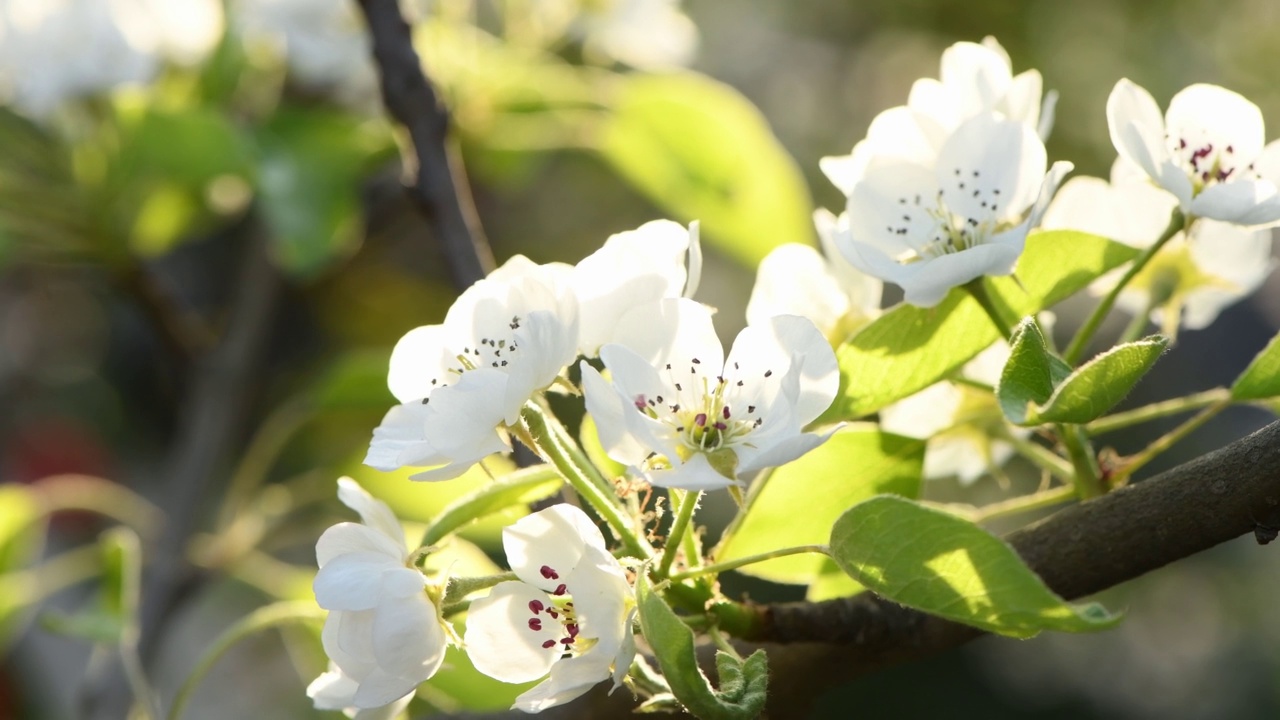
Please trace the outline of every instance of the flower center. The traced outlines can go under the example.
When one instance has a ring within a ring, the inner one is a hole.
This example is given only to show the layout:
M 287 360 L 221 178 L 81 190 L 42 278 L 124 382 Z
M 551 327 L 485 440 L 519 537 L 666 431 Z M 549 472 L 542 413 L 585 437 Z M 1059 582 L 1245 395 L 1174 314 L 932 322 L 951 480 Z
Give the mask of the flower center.
M 547 650 L 562 644 L 564 653 L 583 650 L 578 646 L 579 625 L 574 605 L 566 584 L 560 583 L 550 594 L 547 601 L 531 600 L 527 605 L 530 615 L 527 620 L 527 630 L 542 635 L 547 627 L 543 625 L 558 623 L 564 634 L 557 639 L 549 637 L 540 644 Z M 545 565 L 540 568 L 540 575 L 549 580 L 559 580 L 559 575 L 554 569 Z
M 465 346 L 460 354 L 455 356 L 456 364 L 448 367 L 443 377 L 437 376 L 431 379 L 431 388 L 444 387 L 467 371 L 484 367 L 505 370 L 519 358 L 519 347 L 514 333 L 521 327 L 522 319 L 518 316 L 513 316 L 505 329 L 499 328 L 479 338 L 475 346 Z M 422 399 L 423 404 L 429 404 L 429 397 Z
M 947 183 L 938 189 L 931 205 L 921 193 L 897 198 L 898 209 L 902 212 L 902 225 L 888 225 L 885 230 L 909 243 L 912 247 L 895 259 L 904 264 L 960 252 L 984 243 L 1003 226 L 998 217 L 1001 191 L 982 180 L 980 171 L 956 167 Z M 972 217 L 955 209 L 960 204 L 953 202 L 948 205 L 947 198 L 966 198 L 965 206 L 972 208 L 971 200 L 977 202 L 979 212 Z M 924 244 L 918 244 L 914 238 L 928 237 Z
M 1253 174 L 1253 163 L 1242 165 L 1237 158 L 1233 144 L 1216 144 L 1204 137 L 1198 138 L 1186 136 L 1167 136 L 1167 143 L 1175 162 L 1187 173 L 1193 184 L 1193 192 L 1197 194 L 1210 185 L 1227 181 L 1242 174 Z

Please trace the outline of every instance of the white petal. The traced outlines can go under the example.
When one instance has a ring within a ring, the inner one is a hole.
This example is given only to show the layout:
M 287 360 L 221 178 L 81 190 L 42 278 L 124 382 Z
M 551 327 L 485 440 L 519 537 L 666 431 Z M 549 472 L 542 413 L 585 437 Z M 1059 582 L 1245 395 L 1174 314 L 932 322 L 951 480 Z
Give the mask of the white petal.
M 1266 180 L 1253 181 L 1238 180 L 1209 185 L 1193 199 L 1187 208 L 1188 212 L 1193 215 L 1251 227 L 1266 227 L 1280 222 L 1280 195 L 1275 184 Z
M 1273 183 L 1280 184 L 1280 139 L 1266 145 L 1254 163 L 1254 170 L 1260 177 Z
M 1041 106 L 1037 128 L 1037 134 L 1043 141 L 1047 141 L 1054 125 L 1056 113 L 1056 107 L 1058 100 L 1058 92 L 1051 90 L 1045 94 Z
M 823 252 L 828 264 L 828 270 L 848 297 L 851 311 L 867 321 L 879 313 L 883 292 L 883 282 L 879 279 L 860 271 L 848 262 L 839 248 L 842 237 L 849 233 L 849 221 L 847 213 L 843 213 L 837 218 L 828 211 L 820 208 L 814 212 L 814 220 Z
M 594 419 L 600 443 L 610 458 L 629 466 L 637 466 L 647 458 L 651 451 L 643 446 L 627 429 L 623 413 L 628 412 L 628 401 L 590 365 L 583 361 L 580 366 L 582 375 L 582 386 L 587 412 Z
M 375 498 L 366 491 L 354 480 L 348 477 L 338 479 L 338 496 L 341 502 L 359 514 L 364 524 L 385 535 L 397 545 L 404 545 L 404 535 L 402 527 L 388 506 Z
M 1141 167 L 1155 181 L 1161 180 L 1161 166 L 1169 156 L 1165 143 L 1165 124 L 1158 105 L 1148 91 L 1127 79 L 1121 79 L 1114 87 L 1108 98 L 1106 109 L 1110 134 L 1114 147 L 1121 156 Z
M 441 462 L 445 459 L 481 457 L 502 450 L 502 444 L 496 433 L 497 426 L 505 421 L 509 375 L 486 367 L 465 372 L 457 382 L 434 392 L 424 417 L 424 434 L 434 447 Z
M 968 218 L 981 220 L 987 218 L 1019 217 L 1035 200 L 1043 184 L 1047 163 L 1044 146 L 1033 130 L 1024 124 L 987 113 L 966 120 L 953 134 L 940 151 L 937 166 L 937 183 L 944 193 L 943 200 L 951 211 Z M 998 206 L 998 211 L 991 210 L 993 205 Z
M 388 386 L 392 394 L 402 403 L 417 401 L 429 396 L 434 388 L 445 378 L 447 369 L 457 363 L 452 354 L 461 348 L 450 348 L 449 335 L 443 325 L 420 326 L 401 337 L 392 351 L 388 376 Z
M 823 444 L 838 428 L 832 428 L 824 433 L 803 433 L 792 435 L 746 458 L 739 468 L 739 472 L 747 472 L 772 467 L 778 467 L 794 460 Z
M 1037 227 L 1041 224 L 1042 218 L 1063 179 L 1074 167 L 1072 163 L 1064 161 L 1055 161 L 1043 179 L 1037 198 L 1027 218 L 1026 223 L 1028 229 Z
M 317 564 L 321 569 L 336 557 L 350 553 L 377 553 L 398 564 L 403 561 L 406 553 L 403 534 L 398 542 L 393 540 L 384 533 L 364 525 L 344 521 L 326 529 L 317 542 L 316 548 Z
M 1023 123 L 1033 130 L 1042 141 L 1046 139 L 1052 124 L 1052 116 L 1047 128 L 1041 128 L 1040 118 L 1042 107 L 1043 82 L 1041 74 L 1035 70 L 1029 70 L 1014 76 L 1005 96 L 996 108 L 1013 120 Z
M 445 635 L 435 607 L 420 587 L 419 592 L 411 596 L 385 601 L 375 608 L 372 637 L 374 653 L 380 668 L 392 675 L 402 677 L 414 687 L 434 674 L 443 662 L 446 645 Z
M 688 225 L 689 241 L 689 247 L 687 255 L 687 281 L 682 296 L 688 298 L 692 298 L 700 285 L 703 261 L 702 250 L 700 240 L 700 221 L 693 221 Z
M 584 512 L 570 505 L 559 504 L 527 516 L 503 530 L 503 546 L 512 569 L 524 582 L 547 591 L 553 590 L 575 571 L 588 545 L 602 549 L 606 547 L 601 532 Z
M 936 175 L 929 167 L 899 161 L 885 160 L 874 162 L 868 166 L 861 181 L 854 186 L 848 200 L 849 234 L 847 243 L 840 246 L 843 253 L 859 269 L 887 280 L 893 280 L 859 264 L 859 259 L 850 253 L 850 246 L 867 245 L 896 261 L 910 251 L 920 251 L 934 239 L 938 226 L 934 212 L 938 190 Z
M 515 335 L 519 348 L 519 354 L 506 369 L 509 375 L 502 402 L 503 418 L 509 426 L 517 422 L 521 408 L 535 393 L 551 384 L 565 366 L 577 356 L 579 329 L 575 313 L 571 321 L 566 321 L 565 315 L 543 310 L 535 310 L 526 315 Z M 481 368 L 499 370 L 501 368 Z
M 326 654 L 344 673 L 359 683 L 377 669 L 372 640 L 372 630 L 373 614 L 372 609 L 363 611 L 331 611 L 326 619 L 322 632 L 322 644 Z
M 650 483 L 656 486 L 695 490 L 712 490 L 725 488 L 737 484 L 733 479 L 724 476 L 712 467 L 704 454 L 696 453 L 684 463 L 670 469 L 650 472 L 646 476 Z
M 1167 225 L 1170 214 L 1178 205 L 1175 197 L 1145 182 L 1132 182 L 1109 184 L 1103 179 L 1079 176 L 1068 180 L 1056 194 L 1041 222 L 1042 227 L 1048 229 L 1073 229 L 1091 233 L 1136 247 L 1146 247 L 1156 240 Z
M 806 318 L 793 315 L 771 317 L 767 322 L 746 327 L 735 341 L 725 372 L 726 377 L 752 376 L 773 370 L 779 373 L 798 373 L 799 395 L 795 402 L 794 413 L 799 424 L 806 424 L 820 415 L 831 403 L 838 389 L 839 372 L 834 353 L 822 333 Z M 800 363 L 799 367 L 792 367 L 792 361 L 798 357 Z
M 1011 82 L 1011 70 L 1006 56 L 990 48 L 971 42 L 961 42 L 953 44 L 942 54 L 940 79 L 943 84 L 957 90 L 957 97 L 961 103 L 961 115 L 967 117 L 994 109 L 1007 93 Z
M 941 382 L 930 386 L 919 392 L 879 410 L 881 429 L 888 432 L 918 439 L 926 439 L 952 426 L 956 421 L 956 416 L 964 395 L 960 389 L 948 382 Z
M 339 555 L 333 558 L 317 572 L 313 585 L 317 603 L 325 609 L 352 611 L 373 609 L 382 599 L 382 575 L 399 571 L 413 573 L 385 554 L 374 552 L 353 552 Z
M 362 709 L 372 709 L 381 708 L 397 701 L 415 690 L 419 683 L 410 679 L 391 674 L 380 668 L 375 670 L 363 679 L 353 699 L 353 706 Z
M 668 220 L 648 222 L 637 229 L 610 236 L 601 248 L 578 263 L 573 272 L 573 287 L 581 306 L 580 345 L 584 354 L 593 355 L 600 346 L 612 341 L 613 330 L 622 315 L 636 305 L 682 295 L 687 279 L 685 259 L 690 250 L 690 232 L 680 225 Z
M 1194 84 L 1180 91 L 1171 99 L 1165 118 L 1167 135 L 1171 144 L 1182 138 L 1194 145 L 1210 142 L 1216 149 L 1231 145 L 1233 159 L 1241 166 L 1250 164 L 1262 150 L 1265 138 L 1263 116 L 1256 105 L 1237 93 L 1215 85 Z
M 426 438 L 426 419 L 429 414 L 428 408 L 417 401 L 392 407 L 374 431 L 369 450 L 363 464 L 385 471 L 395 470 L 408 465 L 428 464 L 438 454 L 435 448 Z
M 677 360 L 672 370 L 659 371 L 657 367 L 624 346 L 613 344 L 601 348 L 601 357 L 612 375 L 615 391 L 623 398 L 622 415 L 625 427 L 621 430 L 634 439 L 639 446 L 650 452 L 657 452 L 670 458 L 677 454 L 673 432 L 660 421 L 650 418 L 635 407 L 635 403 L 663 397 L 664 403 L 678 403 L 688 408 L 703 400 L 701 380 L 719 372 L 721 366 L 709 367 L 699 375 L 690 374 L 683 383 L 671 380 L 671 375 L 682 374 L 685 368 L 700 368 L 706 365 L 684 365 L 690 359 Z
M 527 682 L 545 676 L 561 654 L 562 646 L 541 647 L 548 640 L 559 640 L 562 627 L 559 622 L 543 616 L 540 629 L 534 630 L 528 621 L 535 617 L 530 608 L 530 603 L 549 604 L 546 593 L 523 582 L 503 582 L 494 587 L 488 596 L 473 601 L 468 611 L 464 643 L 468 656 L 479 672 L 504 682 L 513 683 Z
M 1023 242 L 1011 244 L 1001 244 L 991 243 L 970 248 L 963 251 L 904 266 L 904 271 L 896 281 L 903 287 L 905 301 L 919 307 L 932 307 L 942 300 L 951 289 L 983 275 L 1005 275 L 1011 273 L 1021 253 Z M 1022 237 L 1025 238 L 1026 227 L 1022 226 Z
M 346 675 L 334 664 L 330 662 L 329 670 L 319 676 L 308 685 L 306 692 L 308 697 L 312 699 L 317 710 L 342 710 L 352 706 L 355 693 L 358 687 L 356 681 Z
M 678 357 L 684 362 L 691 357 L 699 358 L 702 364 L 719 368 L 723 362 L 723 349 L 715 333 L 710 310 L 698 302 L 683 297 L 636 307 L 622 317 L 614 335 L 616 343 L 624 346 L 651 363 L 656 364 Z
M 1202 329 L 1212 323 L 1224 308 L 1255 291 L 1277 265 L 1271 254 L 1270 231 L 1249 231 L 1234 225 L 1207 220 L 1202 220 L 1196 224 L 1188 244 L 1191 256 L 1197 267 L 1222 283 L 1192 289 L 1186 297 L 1183 312 L 1182 324 L 1189 329 Z
M 760 324 L 775 315 L 788 314 L 804 316 L 820 327 L 824 333 L 830 333 L 850 310 L 849 298 L 828 269 L 827 261 L 812 247 L 795 243 L 786 243 L 775 248 L 760 262 L 755 283 L 746 308 L 746 316 L 749 324 Z
M 512 709 L 518 709 L 527 713 L 536 713 L 573 700 L 584 694 L 595 685 L 609 678 L 609 668 L 598 659 L 584 655 L 562 660 L 551 667 L 548 679 L 517 697 Z
M 860 177 L 864 164 L 855 160 L 855 155 L 851 153 L 850 155 L 840 156 L 826 156 L 819 159 L 819 168 L 832 184 L 836 186 L 843 194 L 848 195 Z

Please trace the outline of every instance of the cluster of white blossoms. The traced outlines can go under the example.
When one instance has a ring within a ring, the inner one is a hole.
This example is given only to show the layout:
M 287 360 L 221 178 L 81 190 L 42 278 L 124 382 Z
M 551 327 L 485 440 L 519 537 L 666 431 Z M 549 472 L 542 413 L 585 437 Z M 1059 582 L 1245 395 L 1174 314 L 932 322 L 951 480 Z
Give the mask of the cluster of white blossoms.
M 208 56 L 223 34 L 223 4 L 218 0 L 47 0 L 0 0 L 0 98 L 32 117 L 45 118 L 69 100 L 94 95 L 123 85 L 143 83 L 153 78 L 165 60 L 191 66 Z
M 886 110 L 873 120 L 866 136 L 848 156 L 824 158 L 821 168 L 848 199 L 834 232 L 834 243 L 853 266 L 867 274 L 903 287 L 907 303 L 926 307 L 938 304 L 950 289 L 985 275 L 1012 274 L 1029 232 L 1037 224 L 1062 177 L 1071 169 L 1071 163 L 1057 162 L 1049 168 L 1043 140 L 1052 124 L 1054 95 L 1042 98 L 1042 80 L 1035 70 L 1013 75 L 1007 53 L 990 37 L 983 44 L 958 43 L 943 53 L 939 80 L 923 79 L 914 84 L 906 105 Z

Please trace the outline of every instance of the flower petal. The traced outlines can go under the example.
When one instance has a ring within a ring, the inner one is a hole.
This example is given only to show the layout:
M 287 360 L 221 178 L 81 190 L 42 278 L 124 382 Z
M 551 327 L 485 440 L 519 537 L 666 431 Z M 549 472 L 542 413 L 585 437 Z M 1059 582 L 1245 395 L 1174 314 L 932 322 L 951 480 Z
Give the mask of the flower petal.
M 503 530 L 503 546 L 512 569 L 524 582 L 547 591 L 553 590 L 574 572 L 583 556 L 584 548 L 588 546 L 604 549 L 604 539 L 599 529 L 584 512 L 570 505 L 559 504 L 525 517 Z M 553 573 L 559 577 L 548 577 Z
M 456 359 L 450 354 L 458 351 L 450 346 L 449 334 L 442 324 L 418 327 L 401 337 L 392 351 L 388 376 L 388 386 L 392 394 L 403 404 L 427 398 L 446 376 L 449 367 L 456 366 Z
M 1193 84 L 1180 91 L 1171 100 L 1164 120 L 1169 143 L 1176 144 L 1183 139 L 1193 147 L 1207 144 L 1219 149 L 1231 146 L 1231 155 L 1236 164 L 1245 166 L 1253 162 L 1262 150 L 1265 137 L 1263 116 L 1256 105 L 1237 93 L 1215 85 L 1205 84 Z
M 323 569 L 331 560 L 345 554 L 366 552 L 383 555 L 391 562 L 398 564 L 402 562 L 406 554 L 406 550 L 402 534 L 399 542 L 394 541 L 385 533 L 367 526 L 355 523 L 343 522 L 327 528 L 316 543 L 317 565 Z
M 386 672 L 403 678 L 414 686 L 432 676 L 442 664 L 446 647 L 446 638 L 435 607 L 420 587 L 418 592 L 410 596 L 383 601 L 375 610 L 372 631 L 373 648 L 379 666 Z
M 399 546 L 404 546 L 404 532 L 398 520 L 386 504 L 376 499 L 365 490 L 354 480 L 348 477 L 338 479 L 338 496 L 341 502 L 359 514 L 363 523 L 386 536 Z
M 718 368 L 723 364 L 723 349 L 714 330 L 709 309 L 700 303 L 686 298 L 675 298 L 639 306 L 622 316 L 614 335 L 615 343 L 624 346 L 648 362 L 657 365 L 678 358 L 682 363 L 697 357 L 703 365 Z
M 835 356 L 828 341 L 809 319 L 795 315 L 780 315 L 769 319 L 764 323 L 751 325 L 740 332 L 730 353 L 725 373 L 726 377 L 745 378 L 747 383 L 763 383 L 767 372 L 776 372 L 779 382 L 784 374 L 797 373 L 799 382 L 799 393 L 793 411 L 797 422 L 802 425 L 814 420 L 830 405 L 838 390 L 839 374 Z M 792 366 L 794 360 L 799 360 L 799 367 Z
M 738 484 L 735 480 L 725 476 L 713 468 L 704 453 L 696 453 L 683 463 L 670 469 L 657 470 L 646 473 L 646 479 L 655 486 L 693 490 L 712 490 L 725 488 Z
M 762 324 L 773 316 L 783 314 L 799 315 L 809 319 L 826 333 L 830 333 L 850 310 L 849 297 L 829 270 L 827 262 L 817 250 L 809 246 L 796 243 L 788 243 L 776 247 L 760 263 L 746 310 L 748 324 Z
M 1192 199 L 1192 187 L 1189 178 L 1171 159 L 1166 144 L 1165 122 L 1154 99 L 1144 88 L 1122 78 L 1113 89 L 1108 99 L 1106 112 L 1112 141 L 1118 153 L 1127 160 L 1136 164 L 1161 187 L 1175 195 L 1184 207 Z
M 1018 218 L 1033 204 L 1044 182 L 1047 158 L 1043 144 L 1032 128 L 1022 123 L 1004 119 L 992 113 L 984 113 L 973 117 L 959 126 L 939 152 L 936 170 L 937 183 L 944 193 L 943 200 L 950 211 L 967 218 L 979 219 Z
M 647 458 L 651 451 L 642 445 L 636 437 L 629 432 L 623 415 L 630 410 L 629 404 L 612 385 L 584 360 L 580 364 L 583 391 L 587 411 L 594 421 L 600 443 L 610 458 L 629 466 L 637 466 Z
M 904 271 L 896 281 L 903 287 L 905 301 L 919 307 L 932 307 L 942 300 L 951 289 L 983 275 L 1005 275 L 1011 273 L 1023 248 L 1023 243 L 996 243 L 992 242 L 955 253 L 943 255 L 928 261 L 915 263 L 904 267 Z M 1022 228 L 1022 237 L 1025 238 L 1025 224 Z
M 568 702 L 581 696 L 597 684 L 610 677 L 609 667 L 598 658 L 583 655 L 559 661 L 551 667 L 548 679 L 517 697 L 512 709 L 518 709 L 527 713 L 536 713 Z
M 527 682 L 545 676 L 562 653 L 562 647 L 558 643 L 549 648 L 542 647 L 547 640 L 558 641 L 561 625 L 548 617 L 536 630 L 529 622 L 533 616 L 529 605 L 534 602 L 545 605 L 548 601 L 546 592 L 522 582 L 504 582 L 495 586 L 488 596 L 473 601 L 468 611 L 464 643 L 467 653 L 477 670 L 500 681 L 511 683 Z
M 398 570 L 410 572 L 394 559 L 380 552 L 350 552 L 336 556 L 317 572 L 313 585 L 317 603 L 324 609 L 354 611 L 372 609 L 382 600 L 382 578 L 384 574 Z
M 1210 185 L 1196 196 L 1187 207 L 1188 212 L 1193 215 L 1250 227 L 1266 227 L 1280 223 L 1280 193 L 1275 184 L 1267 180 L 1236 180 Z

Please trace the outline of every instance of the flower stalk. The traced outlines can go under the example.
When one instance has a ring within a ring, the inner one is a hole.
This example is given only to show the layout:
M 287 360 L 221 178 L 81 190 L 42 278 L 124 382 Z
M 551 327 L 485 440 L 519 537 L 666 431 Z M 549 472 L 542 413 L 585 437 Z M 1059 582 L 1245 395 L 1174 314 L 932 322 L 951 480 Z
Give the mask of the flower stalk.
M 657 571 L 657 579 L 667 578 L 674 560 L 682 545 L 693 515 L 701 497 L 701 491 L 690 491 L 686 492 L 672 489 L 673 497 L 678 498 L 678 508 L 665 545 Z M 686 557 L 686 562 L 691 563 L 696 562 L 699 558 L 691 557 Z
M 1091 435 L 1099 435 L 1158 419 L 1211 406 L 1231 398 L 1231 392 L 1225 388 L 1215 388 L 1209 390 L 1178 398 L 1158 402 L 1100 418 L 1086 425 L 1084 430 Z
M 671 581 L 677 581 L 697 577 L 716 574 L 772 559 L 805 553 L 830 554 L 829 548 L 825 545 L 803 545 L 747 556 L 684 571 L 670 575 Z

